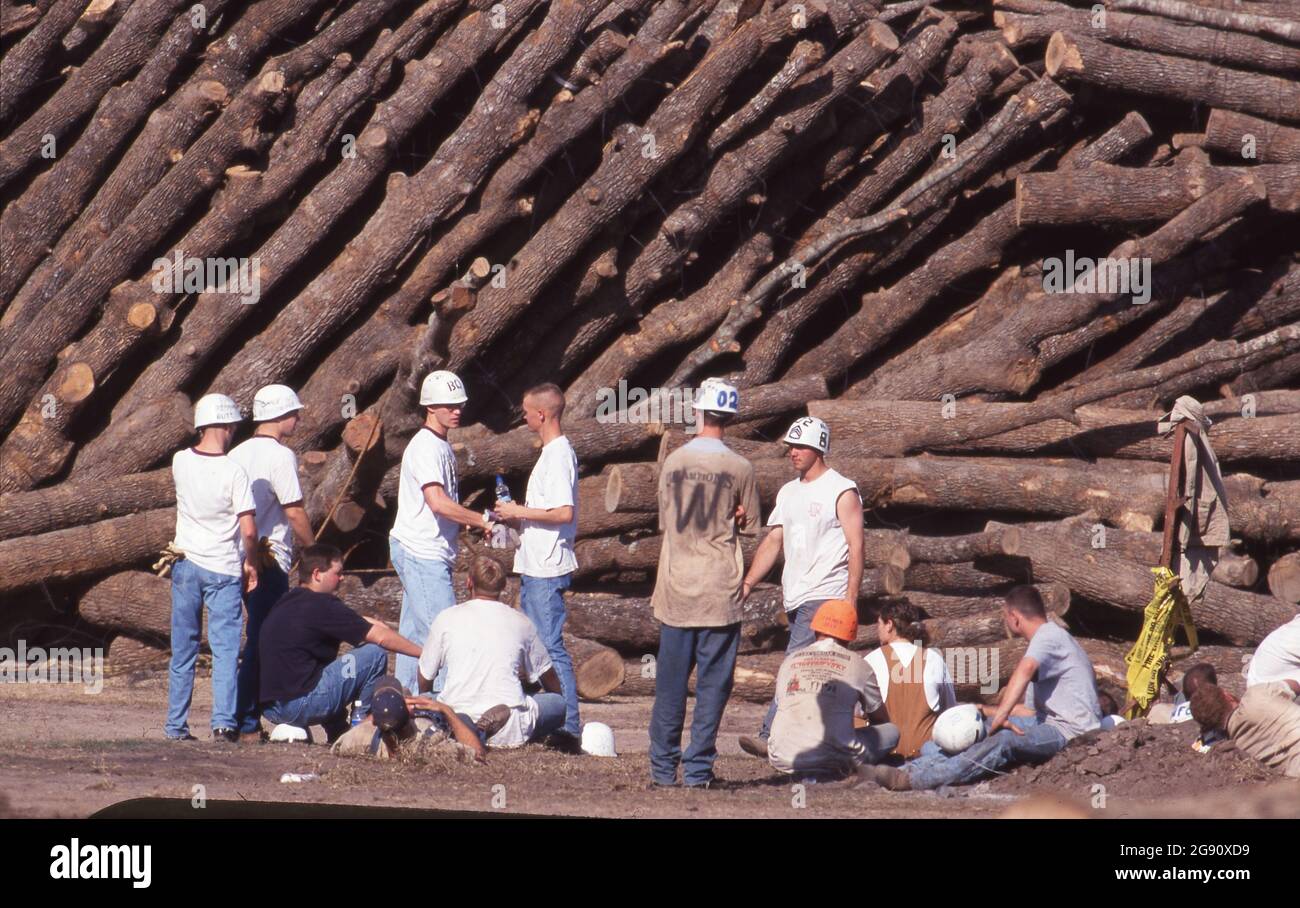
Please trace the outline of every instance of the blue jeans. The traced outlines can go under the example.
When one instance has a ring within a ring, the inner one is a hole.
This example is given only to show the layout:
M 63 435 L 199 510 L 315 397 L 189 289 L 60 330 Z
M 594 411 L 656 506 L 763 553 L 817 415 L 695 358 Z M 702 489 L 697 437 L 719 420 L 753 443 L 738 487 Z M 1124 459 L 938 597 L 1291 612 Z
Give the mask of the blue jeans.
M 815 634 L 810 627 L 812 619 L 818 609 L 825 600 L 813 600 L 802 604 L 786 614 L 789 627 L 789 637 L 786 649 L 787 654 L 815 642 Z M 770 736 L 771 726 L 777 712 L 777 705 L 774 697 L 764 718 L 759 734 L 762 739 L 767 740 Z
M 681 764 L 685 785 L 703 784 L 713 778 L 712 767 L 717 755 L 715 742 L 722 715 L 731 692 L 740 636 L 740 624 L 721 627 L 698 627 L 680 628 L 662 624 L 656 670 L 655 696 L 650 725 L 650 758 L 652 777 L 659 784 L 676 785 L 677 767 Z M 683 756 L 681 749 L 689 678 L 693 667 L 696 671 L 696 692 L 689 747 Z
M 566 711 L 563 723 L 563 731 L 574 736 L 580 735 L 579 702 L 573 662 L 564 645 L 563 634 L 566 612 L 563 592 L 570 586 L 571 575 L 543 578 L 521 575 L 520 608 L 532 622 L 548 652 L 561 685 Z
M 369 714 L 374 684 L 387 672 L 387 651 L 375 643 L 365 643 L 337 659 L 325 668 L 312 692 L 288 701 L 274 701 L 264 704 L 263 714 L 271 721 L 306 728 L 311 725 L 323 726 L 331 742 L 348 729 L 348 705 L 360 699 L 362 717 Z
M 251 734 L 260 728 L 260 710 L 258 705 L 260 628 L 274 604 L 288 589 L 288 576 L 277 566 L 272 568 L 264 568 L 259 571 L 257 587 L 244 598 L 247 612 L 246 639 L 237 674 L 237 726 L 240 733 Z
M 399 621 L 399 634 L 421 647 L 425 647 L 432 622 L 443 610 L 456 604 L 451 565 L 444 561 L 419 558 L 407 552 L 395 538 L 390 537 L 390 558 L 403 586 L 403 595 Z M 418 658 L 398 653 L 396 660 L 396 678 L 410 694 L 418 694 Z M 432 693 L 435 697 L 441 691 L 445 675 L 445 666 L 433 681 Z
M 1011 717 L 1010 722 L 1025 732 L 1021 736 L 1007 727 L 955 755 L 944 754 L 932 740 L 925 743 L 920 755 L 904 765 L 913 789 L 932 789 L 947 785 L 968 784 L 992 775 L 1004 766 L 1043 763 L 1065 747 L 1068 739 L 1053 726 L 1040 723 L 1035 717 Z
M 195 666 L 200 646 L 203 606 L 208 608 L 208 643 L 213 656 L 212 688 L 213 698 L 211 725 L 212 729 L 237 727 L 235 717 L 237 694 L 236 676 L 243 614 L 240 576 L 219 574 L 197 566 L 187 558 L 176 562 L 172 570 L 171 658 L 169 668 L 168 711 L 164 732 L 168 737 L 183 737 L 189 733 L 188 715 L 192 699 Z

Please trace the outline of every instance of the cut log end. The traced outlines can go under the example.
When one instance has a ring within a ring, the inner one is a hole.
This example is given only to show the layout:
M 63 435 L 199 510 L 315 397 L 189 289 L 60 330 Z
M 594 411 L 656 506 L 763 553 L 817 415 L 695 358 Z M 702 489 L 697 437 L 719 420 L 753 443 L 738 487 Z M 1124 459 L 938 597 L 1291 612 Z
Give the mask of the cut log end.
M 1061 73 L 1081 72 L 1084 66 L 1081 52 L 1079 48 L 1068 36 L 1061 32 L 1055 32 L 1049 40 L 1045 57 L 1045 66 L 1048 76 L 1055 77 Z

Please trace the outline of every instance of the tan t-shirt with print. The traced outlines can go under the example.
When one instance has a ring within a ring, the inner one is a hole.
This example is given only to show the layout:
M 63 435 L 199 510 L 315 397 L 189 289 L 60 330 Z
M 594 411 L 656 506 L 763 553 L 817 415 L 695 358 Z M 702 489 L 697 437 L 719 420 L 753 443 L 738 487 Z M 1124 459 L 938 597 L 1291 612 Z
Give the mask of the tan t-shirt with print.
M 720 627 L 741 622 L 741 589 L 744 567 L 739 535 L 756 535 L 762 523 L 753 465 L 717 439 L 697 438 L 670 453 L 661 467 L 658 488 L 659 524 L 663 539 L 652 603 L 656 619 L 673 627 Z M 738 530 L 734 514 L 738 504 L 744 507 L 748 519 L 744 530 Z
M 1227 733 L 1238 748 L 1259 760 L 1267 766 L 1279 769 L 1288 777 L 1300 778 L 1300 705 L 1295 694 L 1284 680 L 1249 687 L 1227 722 Z

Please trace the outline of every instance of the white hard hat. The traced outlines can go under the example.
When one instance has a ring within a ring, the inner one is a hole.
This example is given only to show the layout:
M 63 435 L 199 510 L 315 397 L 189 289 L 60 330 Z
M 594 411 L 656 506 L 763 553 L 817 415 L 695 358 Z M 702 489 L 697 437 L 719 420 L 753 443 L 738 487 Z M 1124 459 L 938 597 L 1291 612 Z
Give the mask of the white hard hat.
M 419 404 L 423 406 L 451 405 L 462 404 L 468 400 L 463 383 L 454 373 L 444 370 L 438 370 L 427 375 L 422 382 Z
M 223 394 L 208 394 L 199 399 L 195 407 L 195 415 L 194 426 L 196 430 L 208 426 L 233 424 L 241 422 L 243 418 L 239 408 L 233 399 Z
M 825 454 L 829 449 L 830 430 L 826 423 L 820 419 L 813 417 L 802 417 L 794 422 L 789 428 L 783 439 L 786 444 L 811 447 Z
M 987 731 L 984 717 L 975 704 L 959 704 L 944 711 L 936 720 L 932 730 L 932 737 L 937 746 L 949 755 L 961 752 L 986 737 Z
M 283 742 L 288 743 L 311 743 L 311 735 L 309 729 L 284 723 L 280 723 L 275 726 L 270 735 L 270 741 L 277 743 Z
M 694 405 L 694 409 L 723 414 L 736 414 L 738 409 L 738 392 L 735 386 L 722 379 L 714 378 L 709 378 L 704 380 L 699 389 Z
M 292 389 L 282 384 L 271 384 L 259 389 L 253 401 L 253 420 L 257 422 L 271 420 L 303 408 L 303 404 Z
M 589 755 L 603 757 L 617 757 L 614 744 L 614 737 L 612 729 L 608 725 L 598 722 L 587 722 L 582 726 L 581 743 L 581 750 Z

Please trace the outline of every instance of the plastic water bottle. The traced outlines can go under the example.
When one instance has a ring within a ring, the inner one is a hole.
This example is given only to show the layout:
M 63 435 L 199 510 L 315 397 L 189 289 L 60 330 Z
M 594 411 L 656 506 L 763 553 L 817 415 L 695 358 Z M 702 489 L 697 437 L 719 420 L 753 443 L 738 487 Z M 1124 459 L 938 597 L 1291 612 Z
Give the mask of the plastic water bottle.
M 508 486 L 504 478 L 501 474 L 496 474 L 496 500 L 498 503 L 503 502 L 510 502 L 513 500 Z
M 363 721 L 362 710 L 362 700 L 356 700 L 352 705 L 350 715 L 350 726 L 358 726 Z

